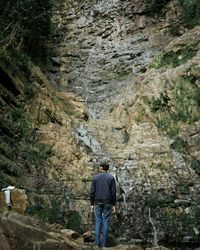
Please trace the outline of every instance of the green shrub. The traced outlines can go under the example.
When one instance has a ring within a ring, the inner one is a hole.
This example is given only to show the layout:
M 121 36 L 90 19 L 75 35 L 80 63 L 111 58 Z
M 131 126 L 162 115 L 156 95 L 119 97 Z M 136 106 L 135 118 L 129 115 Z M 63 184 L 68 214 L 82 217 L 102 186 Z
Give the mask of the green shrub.
M 180 137 L 176 137 L 174 141 L 171 146 L 172 148 L 172 149 L 176 150 L 176 151 L 181 153 L 184 152 L 186 146 L 186 142 Z
M 15 134 L 15 138 L 21 139 L 23 136 L 28 135 L 28 134 L 30 131 L 30 124 L 27 117 L 26 116 L 25 110 L 22 108 L 21 107 L 11 110 L 10 114 L 11 116 L 11 120 L 15 123 L 11 126 L 14 128 Z
M 167 109 L 167 99 L 163 96 L 165 95 L 161 94 L 159 99 L 158 97 L 157 99 L 153 98 L 152 105 L 152 110 L 153 112 L 162 111 Z
M 196 149 L 200 151 L 200 138 L 195 138 L 195 146 L 198 148 Z
M 34 136 L 34 132 L 31 118 L 23 107 L 18 107 L 9 111 L 5 116 L 1 116 L 0 123 L 0 170 L 4 173 L 9 175 L 13 177 L 17 177 L 22 175 L 28 171 L 30 172 L 36 167 L 40 167 L 42 170 L 47 159 L 51 156 L 53 152 L 51 146 L 41 143 L 35 140 Z
M 192 157 L 191 162 L 191 166 L 194 171 L 200 176 L 200 161 L 194 157 Z
M 168 194 L 164 194 L 157 192 L 153 192 L 148 198 L 146 201 L 146 205 L 151 208 L 156 208 L 160 207 L 161 208 L 166 207 L 170 207 L 174 206 L 174 198 Z
M 169 28 L 169 32 L 172 36 L 177 37 L 175 36 L 180 36 L 181 34 L 180 30 L 180 26 L 177 24 L 172 24 Z
M 127 68 L 128 69 L 123 69 L 117 72 L 117 74 L 116 79 L 119 80 L 123 80 L 127 78 L 131 73 L 131 69 Z
M 35 94 L 35 92 L 33 86 L 30 82 L 26 82 L 28 83 L 25 83 L 24 88 L 24 93 L 27 99 L 28 99 L 32 98 Z
M 155 121 L 156 126 L 166 133 L 168 135 L 171 137 L 177 136 L 180 130 L 179 126 L 175 123 L 173 119 L 171 119 L 170 115 L 165 115 L 161 117 L 156 116 L 156 123 Z
M 152 63 L 152 65 L 153 67 L 158 69 L 164 67 L 170 68 L 174 68 L 182 64 L 183 64 L 196 55 L 197 51 L 195 48 L 188 45 L 183 48 L 175 50 L 177 51 L 172 51 L 165 53 L 159 58 Z
M 170 136 L 175 137 L 179 132 L 182 124 L 190 124 L 195 121 L 197 121 L 200 117 L 199 107 L 200 105 L 200 88 L 189 79 L 183 78 L 178 78 L 171 92 L 172 92 L 173 97 L 170 101 L 170 105 L 168 105 L 168 100 L 162 96 L 158 99 L 153 99 L 151 104 L 152 110 L 155 114 L 155 123 L 158 127 L 164 131 Z
M 197 95 L 199 89 L 188 81 L 183 78 L 180 78 L 178 82 L 178 87 L 174 89 L 174 93 L 176 100 L 176 114 L 174 114 L 174 119 L 177 121 L 181 121 L 190 123 L 195 121 L 199 119 L 199 117 L 200 113 L 198 112 L 197 101 L 198 96 Z
M 67 228 L 75 230 L 75 231 L 79 231 L 80 230 L 81 218 L 80 214 L 76 211 L 69 211 L 68 216 L 68 221 Z
M 21 146 L 21 151 L 24 159 L 30 164 L 35 164 L 39 166 L 51 156 L 53 152 L 51 147 L 49 145 L 40 143 L 38 142 L 33 142 L 35 143 L 23 144 Z
M 11 67 L 15 66 L 15 67 L 18 71 L 17 73 L 19 76 L 22 75 L 26 77 L 28 79 L 30 77 L 31 73 L 31 69 L 29 64 L 30 60 L 30 58 L 26 53 L 21 50 L 11 49 L 8 50 L 10 51 L 6 53 L 10 53 L 10 63 Z
M 199 109 L 200 107 L 200 88 L 197 88 L 195 92 L 195 97 L 194 98 L 198 106 Z
M 189 194 L 190 190 L 190 184 L 188 182 L 180 181 L 177 185 L 177 191 L 178 193 L 183 195 L 184 194 Z
M 45 222 L 52 223 L 58 223 L 64 226 L 65 224 L 65 213 L 62 205 L 63 199 L 64 198 L 60 196 L 55 198 L 52 197 L 51 202 L 50 204 L 46 202 L 46 201 L 43 196 L 37 194 L 34 198 L 34 203 L 29 203 L 27 208 L 26 211 L 27 214 L 34 216 L 41 220 Z
M 199 0 L 178 0 L 178 2 L 182 9 L 182 13 L 181 18 L 182 16 L 182 21 L 189 27 L 191 28 L 195 26 L 200 24 L 200 7 Z

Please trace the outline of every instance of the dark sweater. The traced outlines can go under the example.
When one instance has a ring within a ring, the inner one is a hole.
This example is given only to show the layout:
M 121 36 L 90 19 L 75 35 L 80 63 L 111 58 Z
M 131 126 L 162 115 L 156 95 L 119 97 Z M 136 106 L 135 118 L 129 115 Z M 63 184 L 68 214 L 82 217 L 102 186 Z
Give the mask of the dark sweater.
M 114 177 L 110 174 L 106 172 L 102 172 L 96 175 L 95 175 L 92 181 L 90 192 L 90 197 L 91 205 L 94 205 L 94 203 L 102 202 L 106 203 L 107 202 L 113 204 L 111 205 L 115 205 L 116 201 L 116 185 Z

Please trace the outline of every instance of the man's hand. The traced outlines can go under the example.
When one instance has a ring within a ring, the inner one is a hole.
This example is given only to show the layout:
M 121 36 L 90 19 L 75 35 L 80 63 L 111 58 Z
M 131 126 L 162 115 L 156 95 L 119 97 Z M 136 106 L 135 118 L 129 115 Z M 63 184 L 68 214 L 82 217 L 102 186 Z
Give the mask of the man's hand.
M 91 205 L 91 212 L 94 212 L 95 208 L 94 205 Z
M 112 213 L 115 214 L 116 212 L 116 207 L 114 205 L 112 208 Z

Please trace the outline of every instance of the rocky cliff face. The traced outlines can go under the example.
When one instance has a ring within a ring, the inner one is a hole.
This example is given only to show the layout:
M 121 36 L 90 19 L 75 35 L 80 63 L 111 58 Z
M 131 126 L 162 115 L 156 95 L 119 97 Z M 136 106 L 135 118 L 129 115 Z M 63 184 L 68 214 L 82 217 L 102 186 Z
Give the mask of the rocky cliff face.
M 199 236 L 199 230 L 198 223 L 194 223 L 194 219 L 197 215 L 198 200 L 196 196 L 199 189 L 199 176 L 193 164 L 198 164 L 198 147 L 190 147 L 194 142 L 189 131 L 193 129 L 198 132 L 198 106 L 194 92 L 198 90 L 198 57 L 196 57 L 198 49 L 198 40 L 195 35 L 198 29 L 186 34 L 172 42 L 175 38 L 171 35 L 170 30 L 179 17 L 179 11 L 174 1 L 166 1 L 161 5 L 156 1 L 117 1 L 85 1 L 81 3 L 74 1 L 63 5 L 60 15 L 60 34 L 62 38 L 54 59 L 60 62 L 56 74 L 59 80 L 53 82 L 58 88 L 70 91 L 83 98 L 89 119 L 75 127 L 75 135 L 83 147 L 88 149 L 92 160 L 97 162 L 103 159 L 109 160 L 111 164 L 111 171 L 116 177 L 118 188 L 118 216 L 113 223 L 113 233 L 122 240 L 129 241 L 138 240 L 149 241 L 155 244 L 159 241 L 165 241 L 196 242 Z M 185 85 L 179 82 L 190 74 L 193 67 L 195 72 L 194 80 L 197 87 Z M 184 143 L 184 150 L 180 150 L 179 143 Z M 179 36 L 185 32 L 179 30 Z M 200 136 L 194 132 L 196 139 Z
M 73 1 L 64 2 L 60 12 L 60 30 L 61 42 L 58 46 L 57 58 L 60 62 L 59 75 L 59 86 L 71 91 L 83 97 L 88 109 L 88 113 L 91 118 L 99 118 L 103 114 L 110 111 L 113 105 L 117 100 L 120 93 L 131 84 L 138 73 L 146 71 L 146 67 L 151 61 L 153 56 L 159 53 L 162 46 L 170 41 L 170 37 L 165 27 L 161 28 L 167 21 L 173 22 L 176 17 L 177 7 L 171 2 L 163 9 L 163 15 L 167 17 L 163 23 L 161 16 L 157 13 L 151 14 L 150 10 L 157 6 L 160 12 L 165 5 L 161 6 L 154 1 L 151 2 L 147 1 L 117 1 L 84 1 L 84 3 Z
M 77 121 L 81 120 L 85 115 L 84 106 L 74 95 L 60 92 L 56 93 L 46 77 L 38 67 L 34 66 L 27 57 L 24 64 L 20 58 L 16 58 L 12 54 L 7 52 L 7 54 L 3 54 L 0 62 L 1 80 L 0 78 L 1 88 L 1 121 L 0 125 L 1 133 L 0 161 L 1 173 L 1 177 L 0 182 L 1 188 L 11 185 L 25 190 L 28 196 L 28 206 L 26 212 L 36 216 L 45 221 L 59 223 L 80 229 L 80 217 L 78 213 L 73 213 L 74 205 L 69 204 L 69 199 L 75 196 L 78 200 L 81 193 L 87 192 L 81 188 L 85 183 L 83 180 L 87 179 L 88 175 L 91 176 L 92 170 L 91 163 L 88 163 L 88 171 L 83 175 L 84 163 L 90 160 L 84 150 L 80 148 L 73 134 L 73 129 Z M 75 179 L 73 163 L 76 165 L 77 175 Z
M 12 160 L 11 153 L 6 155 L 6 176 L 15 175 L 11 180 L 15 186 L 14 177 L 28 191 L 29 203 L 28 212 L 37 215 L 44 220 L 60 222 L 79 231 L 92 229 L 92 216 L 89 211 L 89 189 L 92 176 L 97 171 L 96 166 L 103 159 L 109 160 L 111 167 L 111 171 L 116 178 L 118 193 L 117 214 L 112 220 L 112 233 L 122 242 L 149 242 L 155 244 L 162 241 L 184 243 L 197 243 L 200 236 L 199 219 L 199 116 L 199 27 L 189 32 L 180 28 L 177 39 L 169 32 L 180 16 L 176 1 L 165 1 L 161 4 L 157 1 L 123 1 L 119 0 L 105 1 L 91 1 L 63 1 L 58 12 L 54 15 L 54 20 L 59 26 L 58 36 L 54 38 L 56 48 L 51 58 L 52 65 L 48 71 L 48 80 L 38 68 L 32 67 L 33 84 L 37 94 L 31 96 L 30 100 L 24 99 L 24 77 L 21 78 L 10 98 L 10 89 L 4 86 L 3 97 L 4 106 L 2 119 L 10 121 L 9 126 L 1 125 L 7 136 L 4 141 L 10 150 L 10 141 L 13 115 L 6 116 L 9 100 L 14 100 L 19 97 L 26 103 L 25 112 L 33 118 L 34 139 L 45 145 L 50 145 L 52 152 L 44 158 L 45 162 L 37 162 L 30 157 L 34 152 L 41 159 L 40 150 L 35 144 L 31 146 L 29 158 L 20 151 L 19 158 L 21 157 L 20 165 L 15 165 L 16 155 Z M 22 117 L 15 127 L 19 137 L 13 139 L 16 145 L 18 141 L 25 149 L 28 144 L 21 131 Z M 16 173 L 19 166 L 24 170 L 25 176 Z M 17 80 L 13 77 L 4 77 L 11 84 Z M 2 63 L 2 72 L 11 74 Z M 14 103 L 11 108 L 15 111 L 18 106 Z M 26 93 L 32 93 L 27 88 Z

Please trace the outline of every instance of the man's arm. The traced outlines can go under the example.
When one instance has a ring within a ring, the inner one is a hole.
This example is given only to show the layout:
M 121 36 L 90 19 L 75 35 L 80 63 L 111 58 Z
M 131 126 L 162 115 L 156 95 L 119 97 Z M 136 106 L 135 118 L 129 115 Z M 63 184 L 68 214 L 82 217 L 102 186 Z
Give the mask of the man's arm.
M 95 182 L 93 178 L 90 190 L 90 195 L 91 209 L 92 213 L 94 211 L 94 207 L 95 193 Z
M 114 178 L 113 176 L 111 187 L 111 192 L 112 204 L 115 208 L 116 198 L 116 183 Z

